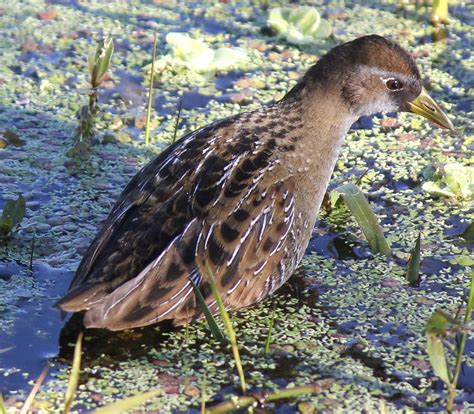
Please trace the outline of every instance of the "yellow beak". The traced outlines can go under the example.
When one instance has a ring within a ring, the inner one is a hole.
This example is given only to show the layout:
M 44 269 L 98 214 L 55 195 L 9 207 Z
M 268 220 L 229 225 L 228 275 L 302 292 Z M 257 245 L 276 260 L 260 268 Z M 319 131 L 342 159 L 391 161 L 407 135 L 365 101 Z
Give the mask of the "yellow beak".
M 419 96 L 408 104 L 411 112 L 415 113 L 424 117 L 433 122 L 439 126 L 454 131 L 454 128 L 452 123 L 447 116 L 441 109 L 434 99 L 423 89 Z

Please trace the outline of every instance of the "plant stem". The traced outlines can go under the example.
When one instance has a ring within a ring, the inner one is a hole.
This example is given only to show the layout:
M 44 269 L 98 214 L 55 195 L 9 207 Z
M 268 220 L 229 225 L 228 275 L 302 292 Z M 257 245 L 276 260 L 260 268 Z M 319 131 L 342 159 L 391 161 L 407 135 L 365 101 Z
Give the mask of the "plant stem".
M 152 62 L 151 67 L 150 80 L 148 94 L 147 115 L 146 115 L 145 138 L 145 145 L 149 145 L 150 129 L 151 116 L 152 108 L 153 88 L 154 78 L 154 71 L 156 56 L 157 35 L 155 31 L 154 35 L 154 39 L 152 53 Z
M 453 410 L 454 400 L 456 393 L 457 384 L 461 369 L 463 355 L 468 332 L 466 328 L 461 334 L 461 338 L 458 346 L 455 364 L 453 372 L 453 378 L 451 383 L 448 388 L 447 411 L 450 412 Z M 472 309 L 474 305 L 474 271 L 471 274 L 471 280 L 469 294 L 464 321 L 465 327 L 471 320 Z
M 268 333 L 265 344 L 264 353 L 265 355 L 268 354 L 271 342 L 272 332 L 273 327 L 274 323 L 275 313 L 276 304 L 274 301 L 272 312 L 271 319 L 269 324 Z
M 234 357 L 234 359 L 238 373 L 241 385 L 242 392 L 245 393 L 247 389 L 242 365 L 235 335 L 230 318 L 224 304 L 223 303 L 216 285 L 212 271 L 208 263 L 206 263 L 206 267 L 212 292 L 217 304 L 222 318 L 226 327 Z
M 178 105 L 178 109 L 175 126 L 174 131 L 173 139 L 172 143 L 174 143 L 176 140 L 179 123 L 181 115 L 182 105 L 182 98 L 180 98 Z
M 231 400 L 223 402 L 211 408 L 207 408 L 206 414 L 221 414 L 235 411 L 235 410 L 247 407 L 256 402 L 265 402 L 296 397 L 301 395 L 318 393 L 328 388 L 332 385 L 333 381 L 332 379 L 324 379 L 310 385 L 279 390 L 271 393 L 256 393 L 249 396 L 245 396 L 231 399 Z

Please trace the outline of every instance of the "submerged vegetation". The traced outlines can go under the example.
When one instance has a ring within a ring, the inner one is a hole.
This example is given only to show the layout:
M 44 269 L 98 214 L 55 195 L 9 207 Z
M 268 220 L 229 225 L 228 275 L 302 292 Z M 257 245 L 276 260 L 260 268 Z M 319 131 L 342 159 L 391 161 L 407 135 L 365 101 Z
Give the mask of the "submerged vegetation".
M 399 1 L 346 2 L 346 8 L 337 2 L 306 6 L 269 8 L 267 2 L 205 2 L 201 7 L 187 2 L 46 2 L 37 0 L 0 6 L 2 61 L 0 65 L 0 118 L 3 124 L 0 139 L 0 234 L 8 237 L 0 243 L 0 398 L 0 411 L 83 412 L 111 413 L 142 408 L 165 412 L 190 410 L 215 413 L 260 406 L 303 413 L 359 410 L 378 412 L 472 410 L 474 351 L 472 336 L 473 277 L 471 271 L 473 176 L 467 155 L 472 148 L 472 103 L 467 95 L 473 90 L 468 75 L 472 65 L 472 5 L 451 5 L 449 35 L 444 41 L 432 44 L 429 14 L 437 10 L 441 25 L 447 15 L 447 1 L 424 5 L 408 3 L 401 12 Z M 63 328 L 50 305 L 63 293 L 80 258 L 121 189 L 142 165 L 185 133 L 236 112 L 252 109 L 281 97 L 314 62 L 333 45 L 371 31 L 393 37 L 413 51 L 426 76 L 427 88 L 444 103 L 455 120 L 457 135 L 449 135 L 408 114 L 378 116 L 358 121 L 347 138 L 331 184 L 330 205 L 323 213 L 299 272 L 270 300 L 250 309 L 214 318 L 209 310 L 207 320 L 169 331 L 165 325 L 116 333 L 86 332 L 83 339 L 74 317 Z M 85 78 L 84 58 L 98 39 L 103 39 L 89 61 L 89 79 Z M 66 154 L 73 145 L 73 156 L 88 159 L 73 170 Z M 77 93 L 86 81 L 89 102 L 83 108 Z M 76 113 L 82 113 L 79 128 L 71 121 Z M 461 303 L 468 283 L 471 291 Z

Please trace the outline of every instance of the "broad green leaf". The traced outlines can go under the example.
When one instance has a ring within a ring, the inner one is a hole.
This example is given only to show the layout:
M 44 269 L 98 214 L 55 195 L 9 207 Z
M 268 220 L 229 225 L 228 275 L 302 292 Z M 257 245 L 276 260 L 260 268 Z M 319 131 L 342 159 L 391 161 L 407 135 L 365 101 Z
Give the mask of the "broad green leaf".
M 143 404 L 152 398 L 163 393 L 164 392 L 160 389 L 153 390 L 125 398 L 107 406 L 95 410 L 92 414 L 113 414 L 122 413 L 133 409 Z
M 10 200 L 6 202 L 3 210 L 2 219 L 5 221 L 10 220 L 12 228 L 19 224 L 25 216 L 26 208 L 26 202 L 23 196 L 19 194 L 17 200 Z
M 316 8 L 308 6 L 299 6 L 294 8 L 286 7 L 278 7 L 270 10 L 267 23 L 277 34 L 281 38 L 285 38 L 289 43 L 300 44 L 305 44 L 313 42 L 315 38 L 321 38 L 329 36 L 332 30 L 328 21 L 321 18 L 319 13 Z
M 78 388 L 80 371 L 81 358 L 82 346 L 83 332 L 80 332 L 77 339 L 75 347 L 72 367 L 70 375 L 67 389 L 65 395 L 65 399 L 64 414 L 68 413 L 72 405 L 77 388 Z
M 193 287 L 194 293 L 201 308 L 204 314 L 210 330 L 216 339 L 222 342 L 226 340 L 224 335 L 220 329 L 207 304 L 198 286 L 196 286 L 194 282 L 189 278 Z
M 336 189 L 342 196 L 353 216 L 361 228 L 367 240 L 370 247 L 374 252 L 383 254 L 387 256 L 390 255 L 390 248 L 388 243 L 383 234 L 382 229 L 365 196 L 357 186 L 351 183 L 341 186 Z
M 439 336 L 432 334 L 427 334 L 427 352 L 432 366 L 435 374 L 447 384 L 451 383 L 450 382 L 450 372 L 447 363 L 444 347 L 442 340 Z
M 420 250 L 421 244 L 421 235 L 419 232 L 415 245 L 410 254 L 410 257 L 407 264 L 407 271 L 406 278 L 410 284 L 417 284 L 419 281 L 420 262 L 421 256 Z
M 166 35 L 166 40 L 171 50 L 171 54 L 163 57 L 155 63 L 155 71 L 161 71 L 167 66 L 184 67 L 191 71 L 202 74 L 211 74 L 220 71 L 224 71 L 236 66 L 247 59 L 247 54 L 245 50 L 241 48 L 222 48 L 214 50 L 201 40 L 192 38 L 186 33 L 171 32 Z
M 458 163 L 450 163 L 443 166 L 439 166 L 436 172 L 433 176 L 437 180 L 427 181 L 422 186 L 423 190 L 435 196 L 450 197 L 457 197 L 468 201 L 472 201 L 474 197 L 474 166 L 468 166 Z

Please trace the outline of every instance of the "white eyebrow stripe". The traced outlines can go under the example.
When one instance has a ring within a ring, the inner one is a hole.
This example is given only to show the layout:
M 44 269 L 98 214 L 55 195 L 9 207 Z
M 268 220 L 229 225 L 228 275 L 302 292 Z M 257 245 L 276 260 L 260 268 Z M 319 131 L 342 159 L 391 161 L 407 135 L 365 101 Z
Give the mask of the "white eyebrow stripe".
M 408 76 L 404 74 L 398 72 L 388 71 L 376 66 L 363 65 L 359 65 L 359 70 L 368 72 L 374 75 L 378 76 L 383 80 L 391 78 L 395 78 L 400 80 L 406 83 L 412 83 L 417 81 L 416 77 L 412 76 Z

